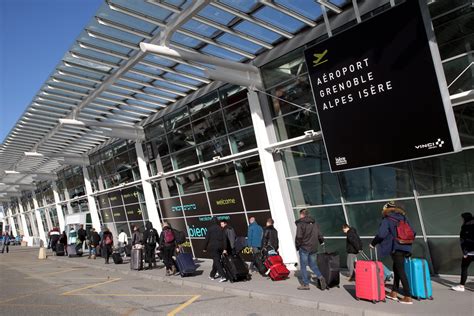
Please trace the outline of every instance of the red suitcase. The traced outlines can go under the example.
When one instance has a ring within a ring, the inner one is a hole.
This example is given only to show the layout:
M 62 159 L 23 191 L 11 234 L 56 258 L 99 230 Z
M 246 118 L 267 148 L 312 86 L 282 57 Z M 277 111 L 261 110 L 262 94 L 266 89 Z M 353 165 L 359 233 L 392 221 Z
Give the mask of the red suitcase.
M 265 264 L 268 270 L 267 273 L 273 281 L 277 281 L 287 279 L 289 276 L 290 272 L 286 267 L 282 260 L 281 256 L 277 255 L 273 256 L 270 256 L 266 259 Z
M 374 303 L 380 301 L 385 301 L 385 296 L 384 273 L 383 264 L 376 259 L 376 261 L 368 260 L 357 260 L 355 269 L 356 299 L 362 299 L 371 301 Z

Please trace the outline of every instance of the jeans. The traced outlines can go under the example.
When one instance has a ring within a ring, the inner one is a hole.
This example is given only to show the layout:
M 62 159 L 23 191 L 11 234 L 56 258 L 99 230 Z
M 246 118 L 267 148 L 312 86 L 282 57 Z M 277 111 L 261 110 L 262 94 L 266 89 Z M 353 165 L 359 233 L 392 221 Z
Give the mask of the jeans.
M 260 248 L 254 247 L 252 247 L 252 253 L 253 259 L 250 265 L 250 269 L 255 269 L 256 267 L 255 263 L 258 259 L 259 261 L 261 251 Z
M 470 263 L 474 261 L 474 256 L 467 256 L 467 258 L 462 257 L 461 270 L 461 280 L 460 284 L 464 286 L 467 280 L 468 272 L 468 268 L 470 264 Z
M 349 277 L 353 277 L 354 275 L 354 269 L 355 263 L 357 260 L 357 254 L 349 253 L 347 255 L 347 261 L 346 261 L 349 271 Z
M 407 252 L 397 251 L 392 254 L 394 277 L 392 291 L 399 292 L 399 285 L 401 280 L 401 282 L 404 290 L 406 294 L 404 295 L 410 296 L 410 288 L 405 270 L 404 265 L 405 258 L 407 254 Z
M 318 278 L 322 276 L 322 275 L 317 265 L 316 258 L 317 258 L 317 254 L 316 253 L 312 254 L 303 249 L 299 249 L 299 253 L 301 268 L 301 273 L 303 284 L 304 286 L 309 285 L 310 281 L 309 280 L 308 273 L 306 269 L 307 266 L 310 265 L 309 266 L 313 272 Z
M 213 264 L 212 269 L 210 273 L 210 277 L 214 278 L 216 275 L 216 273 L 219 273 L 220 277 L 225 278 L 225 273 L 222 266 L 221 259 L 222 252 L 221 250 L 217 250 L 215 251 L 211 251 L 210 254 L 213 260 Z

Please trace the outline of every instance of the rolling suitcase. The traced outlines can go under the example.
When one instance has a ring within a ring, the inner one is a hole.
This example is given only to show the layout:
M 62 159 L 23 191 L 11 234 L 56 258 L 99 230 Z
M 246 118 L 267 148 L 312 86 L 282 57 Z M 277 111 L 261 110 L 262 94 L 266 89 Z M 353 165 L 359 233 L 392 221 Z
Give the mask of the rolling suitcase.
M 75 244 L 71 245 L 68 245 L 67 248 L 68 252 L 68 256 L 71 258 L 76 257 L 81 257 L 82 255 L 82 250 L 78 248 L 79 247 Z
M 258 271 L 262 276 L 266 276 L 267 274 L 268 269 L 267 268 L 265 265 L 266 257 L 263 255 L 262 255 L 258 257 L 257 258 L 255 262 L 255 266 Z
M 385 292 L 384 279 L 383 264 L 379 261 L 377 261 L 377 253 L 375 250 L 376 256 L 376 260 L 374 261 L 370 260 L 366 255 L 362 253 L 366 260 L 357 260 L 355 270 L 355 275 L 356 299 L 362 299 L 372 301 L 373 304 L 379 301 L 385 301 Z M 372 249 L 371 252 L 372 255 Z
M 324 252 L 317 254 L 317 264 L 320 271 L 325 280 L 327 285 L 327 289 L 334 287 L 339 287 L 340 281 L 340 257 L 338 252 L 334 252 L 328 253 L 323 245 Z M 320 287 L 319 282 L 317 287 Z
M 411 296 L 417 299 L 433 299 L 432 294 L 432 287 L 431 282 L 430 273 L 427 261 L 425 259 L 411 258 L 406 258 L 404 265 L 410 287 L 410 292 Z
M 56 256 L 64 256 L 65 254 L 64 248 L 64 244 L 58 243 L 57 243 L 55 247 L 56 249 L 55 254 L 56 252 Z
M 187 253 L 181 252 L 177 254 L 176 259 L 176 263 L 181 277 L 185 277 L 194 274 L 197 268 L 192 255 L 191 253 Z
M 283 262 L 283 260 L 280 255 L 276 255 L 272 256 L 268 256 L 265 262 L 265 266 L 268 270 L 267 273 L 273 281 L 277 281 L 287 279 L 290 273 L 290 271 L 288 270 Z
M 133 248 L 131 252 L 131 256 L 130 265 L 131 270 L 142 270 L 143 268 L 143 253 L 142 249 L 139 249 Z
M 242 259 L 239 255 L 235 254 L 236 255 L 223 255 L 221 260 L 224 269 L 226 273 L 227 278 L 231 283 L 244 280 L 249 280 L 250 278 L 249 271 L 246 263 Z
M 123 259 L 120 253 L 119 252 L 115 252 L 113 253 L 112 254 L 112 258 L 115 264 L 121 264 L 123 263 Z

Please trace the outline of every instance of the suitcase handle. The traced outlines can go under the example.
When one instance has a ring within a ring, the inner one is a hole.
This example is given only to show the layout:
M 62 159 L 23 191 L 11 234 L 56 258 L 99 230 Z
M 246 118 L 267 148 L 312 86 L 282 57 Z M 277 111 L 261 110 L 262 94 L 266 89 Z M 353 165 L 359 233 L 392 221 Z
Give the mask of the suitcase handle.
M 375 261 L 378 261 L 377 250 L 375 245 L 374 250 L 371 249 L 373 248 L 369 247 L 370 255 L 371 260 L 373 260 L 373 252 L 375 253 Z

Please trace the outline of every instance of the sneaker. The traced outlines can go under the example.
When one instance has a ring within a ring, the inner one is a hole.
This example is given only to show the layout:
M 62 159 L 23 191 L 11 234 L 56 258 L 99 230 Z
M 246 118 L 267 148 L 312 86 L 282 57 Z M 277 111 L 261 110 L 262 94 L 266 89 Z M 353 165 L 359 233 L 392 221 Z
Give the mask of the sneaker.
M 223 277 L 221 279 L 220 277 L 219 283 L 226 282 L 227 282 L 227 279 Z
M 451 290 L 453 290 L 459 292 L 464 292 L 465 290 L 464 286 L 462 285 L 457 285 L 452 287 L 451 286 Z
M 175 266 L 173 266 L 171 271 L 171 275 L 175 275 L 177 272 L 177 270 Z
M 411 305 L 413 304 L 413 302 L 412 298 L 408 296 L 404 296 L 403 298 L 398 301 L 402 304 Z
M 219 273 L 215 273 L 217 274 L 214 276 L 215 279 L 220 278 L 220 274 Z
M 398 297 L 398 293 L 394 291 L 391 291 L 387 296 L 387 298 L 395 301 L 399 301 Z
M 171 275 L 170 270 L 167 269 L 166 272 L 166 276 L 170 276 Z
M 216 277 L 209 276 L 209 279 L 213 281 L 217 279 Z
M 301 285 L 296 288 L 299 290 L 310 290 L 310 289 L 309 285 Z
M 325 278 L 322 276 L 318 278 L 319 282 L 319 285 L 321 290 L 325 290 L 328 289 L 328 288 Z

